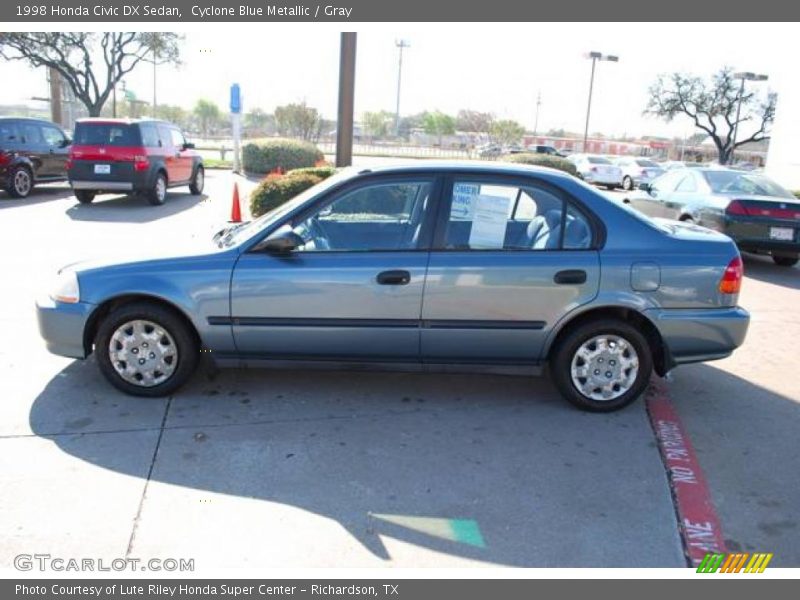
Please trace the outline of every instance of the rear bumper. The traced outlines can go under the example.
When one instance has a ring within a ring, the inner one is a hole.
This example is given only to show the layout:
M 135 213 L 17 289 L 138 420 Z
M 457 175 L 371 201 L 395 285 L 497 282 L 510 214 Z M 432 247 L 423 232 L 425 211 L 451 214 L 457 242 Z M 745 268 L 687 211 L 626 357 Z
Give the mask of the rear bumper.
M 37 319 L 40 333 L 46 344 L 47 348 L 51 353 L 72 358 L 85 358 L 87 354 L 83 342 L 85 326 L 91 314 L 95 308 L 94 304 L 82 302 L 70 304 L 55 302 L 47 297 L 36 302 Z
M 714 309 L 651 309 L 643 312 L 652 321 L 659 331 L 673 363 L 676 365 L 720 359 L 728 356 L 743 343 L 749 326 L 750 314 L 741 307 Z
M 70 181 L 72 188 L 76 190 L 96 190 L 119 191 L 132 191 L 134 187 L 133 183 L 127 182 L 94 181 Z
M 800 251 L 800 224 L 793 221 L 773 221 L 755 218 L 737 217 L 726 217 L 724 227 L 724 233 L 733 239 L 742 250 L 748 251 L 792 254 L 797 255 Z M 771 239 L 770 232 L 772 227 L 794 229 L 793 240 L 779 240 Z

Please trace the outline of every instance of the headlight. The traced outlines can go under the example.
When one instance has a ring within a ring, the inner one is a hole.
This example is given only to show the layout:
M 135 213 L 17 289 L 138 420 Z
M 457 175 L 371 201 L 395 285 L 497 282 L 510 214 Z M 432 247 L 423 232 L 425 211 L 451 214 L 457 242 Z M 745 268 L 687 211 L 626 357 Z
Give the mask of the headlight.
M 71 270 L 61 271 L 57 276 L 51 287 L 49 297 L 55 301 L 65 303 L 78 303 L 80 296 L 79 285 L 76 271 Z

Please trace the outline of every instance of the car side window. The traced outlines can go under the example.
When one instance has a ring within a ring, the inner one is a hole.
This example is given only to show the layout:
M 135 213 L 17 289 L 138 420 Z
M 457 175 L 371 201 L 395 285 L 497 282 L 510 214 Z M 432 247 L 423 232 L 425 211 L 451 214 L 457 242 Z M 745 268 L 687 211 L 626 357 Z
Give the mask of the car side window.
M 17 144 L 20 140 L 20 135 L 17 123 L 13 121 L 0 121 L 0 144 Z
M 171 133 L 171 129 L 167 126 L 163 125 L 158 125 L 157 128 L 159 135 L 160 140 L 163 147 L 169 147 L 173 146 L 172 141 Z
M 143 146 L 151 148 L 156 148 L 161 145 L 159 137 L 158 131 L 155 125 L 146 123 L 140 125 Z
M 46 144 L 52 147 L 63 147 L 65 140 L 65 136 L 58 128 L 50 126 L 42 126 L 42 135 Z
M 38 124 L 30 123 L 24 123 L 21 128 L 22 130 L 22 142 L 26 144 L 39 144 L 43 143 L 41 128 Z
M 533 184 L 527 185 L 499 184 L 487 182 L 457 180 L 454 184 L 450 202 L 450 208 L 443 243 L 446 250 L 531 250 L 538 251 L 560 249 L 562 228 L 564 221 L 564 201 L 545 188 Z M 573 235 L 572 247 L 589 247 L 591 243 L 591 234 L 584 245 L 583 236 L 579 235 L 576 224 Z M 576 218 L 578 214 L 567 213 L 567 220 Z M 588 233 L 591 231 L 584 219 Z
M 677 192 L 685 192 L 683 193 L 696 192 L 697 190 L 697 184 L 693 174 L 687 173 L 680 181 L 677 186 L 675 190 Z
M 293 225 L 293 230 L 306 242 L 297 251 L 391 251 L 416 249 L 418 242 L 422 221 L 429 203 L 432 187 L 432 181 L 404 181 L 388 183 L 373 183 L 345 192 Z
M 185 143 L 185 139 L 181 131 L 174 128 L 170 128 L 171 140 L 172 146 L 176 148 L 183 148 Z

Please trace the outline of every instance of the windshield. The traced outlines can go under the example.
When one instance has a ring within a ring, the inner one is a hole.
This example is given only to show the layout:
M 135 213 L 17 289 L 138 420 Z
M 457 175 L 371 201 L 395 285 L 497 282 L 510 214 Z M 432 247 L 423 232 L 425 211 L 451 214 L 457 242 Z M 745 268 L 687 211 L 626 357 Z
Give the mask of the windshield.
M 356 172 L 355 169 L 350 168 L 343 170 L 301 193 L 290 200 L 254 220 L 229 229 L 218 242 L 219 247 L 232 247 L 240 244 L 256 236 L 277 221 L 282 217 L 315 196 L 354 176 Z
M 636 162 L 638 166 L 643 167 L 656 168 L 660 168 L 658 164 L 652 161 L 648 160 L 637 160 Z
M 587 157 L 588 162 L 594 164 L 599 164 L 608 165 L 613 164 L 607 159 L 602 157 L 598 157 L 590 156 L 592 157 Z
M 795 199 L 792 194 L 774 182 L 764 176 L 738 172 L 718 170 L 720 171 L 707 171 L 703 173 L 713 192 L 723 194 L 742 194 L 780 197 Z

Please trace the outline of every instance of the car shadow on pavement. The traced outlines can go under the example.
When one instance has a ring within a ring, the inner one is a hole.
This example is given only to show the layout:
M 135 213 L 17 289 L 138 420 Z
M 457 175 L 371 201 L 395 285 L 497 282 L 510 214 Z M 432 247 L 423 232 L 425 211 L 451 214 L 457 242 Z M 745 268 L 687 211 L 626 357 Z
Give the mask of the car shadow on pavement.
M 197 196 L 186 193 L 169 192 L 165 204 L 158 206 L 151 205 L 146 198 L 137 195 L 115 196 L 100 195 L 90 204 L 81 204 L 76 201 L 75 205 L 67 209 L 66 213 L 69 218 L 77 221 L 145 223 L 171 216 L 190 209 L 208 198 L 205 194 Z
M 743 253 L 745 276 L 761 281 L 793 289 L 800 289 L 800 266 L 786 267 L 775 265 L 771 258 L 768 256 Z
M 153 463 L 134 550 L 142 556 L 156 539 L 160 551 L 181 551 L 189 530 L 196 536 L 189 551 L 216 548 L 203 543 L 206 527 L 219 527 L 229 540 L 223 556 L 245 552 L 248 540 L 259 539 L 257 548 L 271 556 L 296 556 L 295 565 L 313 566 L 322 552 L 328 564 L 337 559 L 353 566 L 394 559 L 389 548 L 416 546 L 452 566 L 452 557 L 512 566 L 683 566 L 683 559 L 664 470 L 641 402 L 622 412 L 607 415 L 583 413 L 565 403 L 546 379 L 486 376 L 324 372 L 204 370 L 170 400 L 137 399 L 117 393 L 100 377 L 93 360 L 73 362 L 47 384 L 30 409 L 30 427 L 60 450 L 88 464 L 139 478 L 149 470 L 140 461 L 121 453 L 108 454 L 109 436 L 142 435 L 141 444 L 153 445 L 153 432 L 164 429 L 153 451 Z M 333 521 L 347 530 L 331 538 L 318 532 L 306 511 Z M 203 492 L 238 498 L 233 509 L 197 503 Z M 84 504 L 92 490 L 60 493 L 58 502 Z M 193 498 L 178 507 L 161 495 L 179 492 Z M 415 564 L 406 551 L 403 565 Z
M 50 185 L 36 186 L 27 198 L 14 198 L 4 191 L 0 191 L 0 209 L 4 209 L 27 206 L 68 198 L 74 195 L 71 187 L 67 184 L 48 184 Z

